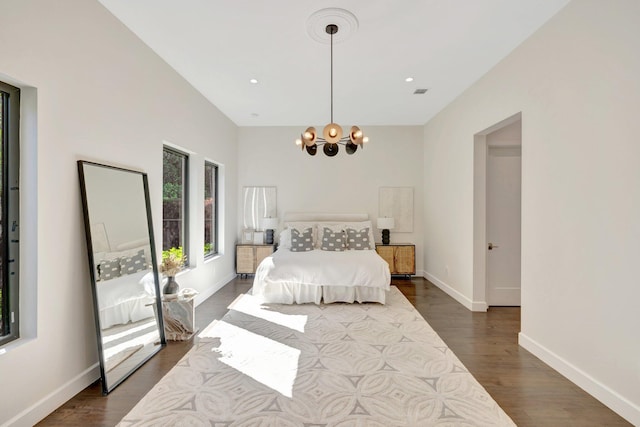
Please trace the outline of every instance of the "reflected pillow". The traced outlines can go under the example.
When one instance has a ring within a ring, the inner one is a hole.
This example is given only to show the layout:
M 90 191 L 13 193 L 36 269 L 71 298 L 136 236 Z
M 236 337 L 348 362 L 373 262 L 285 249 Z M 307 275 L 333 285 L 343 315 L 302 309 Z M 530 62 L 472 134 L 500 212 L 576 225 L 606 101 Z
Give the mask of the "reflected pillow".
M 134 255 L 128 256 L 124 256 L 119 258 L 120 266 L 120 275 L 131 274 L 140 271 L 146 270 L 147 268 L 146 260 L 144 250 L 140 249 Z
M 120 262 L 118 258 L 113 260 L 101 260 L 98 266 L 99 280 L 109 280 L 121 276 L 120 269 Z
M 313 250 L 313 237 L 312 239 L 313 232 L 313 228 L 305 228 L 302 232 L 295 228 L 291 230 L 291 246 L 290 250 L 296 252 L 302 252 L 309 251 Z
M 351 228 L 347 228 L 346 232 L 347 236 L 347 248 L 350 250 L 371 250 L 369 227 L 358 230 Z
M 326 251 L 344 251 L 346 247 L 345 242 L 345 234 L 343 230 L 335 231 L 328 227 L 324 227 L 323 229 L 321 245 L 320 249 Z

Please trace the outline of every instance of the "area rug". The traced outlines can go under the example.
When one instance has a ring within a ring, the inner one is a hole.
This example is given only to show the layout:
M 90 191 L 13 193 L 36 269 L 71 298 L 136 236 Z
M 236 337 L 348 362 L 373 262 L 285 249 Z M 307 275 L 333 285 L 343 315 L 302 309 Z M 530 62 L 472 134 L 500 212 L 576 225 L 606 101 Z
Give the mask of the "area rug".
M 196 339 L 194 346 L 181 360 L 121 421 L 120 426 L 297 426 L 304 427 L 339 426 L 515 426 L 513 422 L 475 379 L 397 288 L 391 287 L 386 304 L 264 305 L 252 295 L 241 295 L 222 319 L 211 324 Z

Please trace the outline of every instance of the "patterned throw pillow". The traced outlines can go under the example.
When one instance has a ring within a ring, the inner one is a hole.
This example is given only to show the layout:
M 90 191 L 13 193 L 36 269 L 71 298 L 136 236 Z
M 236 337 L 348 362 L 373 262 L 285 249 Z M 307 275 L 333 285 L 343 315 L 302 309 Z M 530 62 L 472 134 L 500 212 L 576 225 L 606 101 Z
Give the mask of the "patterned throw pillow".
M 101 260 L 98 266 L 99 280 L 109 280 L 121 276 L 120 269 L 120 263 L 118 258 L 113 260 Z
M 328 251 L 344 251 L 346 247 L 345 242 L 345 237 L 344 230 L 334 231 L 327 227 L 324 227 L 323 231 L 323 235 L 321 245 L 321 250 Z
M 290 250 L 296 252 L 300 252 L 309 251 L 313 250 L 312 228 L 306 228 L 301 232 L 294 228 L 291 231 L 291 246 Z
M 370 242 L 369 233 L 369 228 L 365 228 L 360 230 L 353 229 L 348 227 L 346 231 L 347 235 L 347 248 L 350 250 L 371 250 Z
M 121 257 L 119 260 L 120 264 L 120 274 L 123 275 L 130 274 L 147 269 L 146 260 L 143 249 L 140 249 L 136 254 L 128 256 Z

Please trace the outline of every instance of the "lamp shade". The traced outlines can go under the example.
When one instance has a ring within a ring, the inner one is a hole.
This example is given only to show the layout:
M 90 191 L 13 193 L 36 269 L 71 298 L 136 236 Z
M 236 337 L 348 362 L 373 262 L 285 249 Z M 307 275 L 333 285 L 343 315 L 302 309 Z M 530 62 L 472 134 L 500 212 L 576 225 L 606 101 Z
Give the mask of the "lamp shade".
M 260 222 L 261 226 L 264 230 L 273 230 L 277 228 L 278 226 L 278 218 L 264 217 L 266 218 L 262 218 Z
M 393 229 L 395 226 L 394 218 L 390 217 L 385 217 L 383 218 L 378 218 L 377 221 L 377 228 L 380 229 Z

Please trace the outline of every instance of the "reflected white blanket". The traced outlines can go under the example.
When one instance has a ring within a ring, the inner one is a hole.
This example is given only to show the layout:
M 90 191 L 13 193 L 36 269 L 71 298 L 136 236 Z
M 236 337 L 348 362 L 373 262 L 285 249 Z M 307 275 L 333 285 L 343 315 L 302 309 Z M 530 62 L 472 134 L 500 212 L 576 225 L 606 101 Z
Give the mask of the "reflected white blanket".
M 153 281 L 153 274 L 147 270 L 127 275 L 104 281 L 98 281 L 96 285 L 98 293 L 98 303 L 100 307 L 100 319 L 102 329 L 107 328 L 117 324 L 125 324 L 129 322 L 135 322 L 142 319 L 154 316 L 153 306 L 147 304 L 154 302 L 153 294 L 148 293 L 146 284 L 150 277 Z

